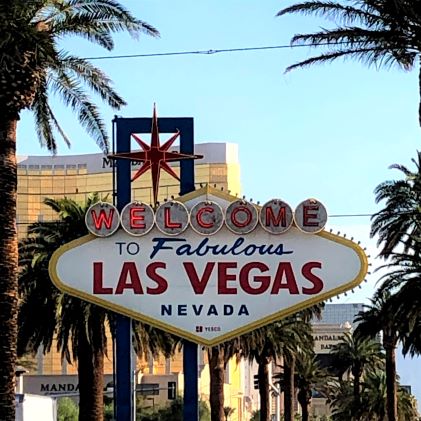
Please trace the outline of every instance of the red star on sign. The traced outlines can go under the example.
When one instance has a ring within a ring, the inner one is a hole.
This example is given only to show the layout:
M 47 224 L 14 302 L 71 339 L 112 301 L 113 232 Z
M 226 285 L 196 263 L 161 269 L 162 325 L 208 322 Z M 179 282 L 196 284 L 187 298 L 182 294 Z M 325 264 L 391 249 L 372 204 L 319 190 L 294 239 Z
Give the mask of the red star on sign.
M 199 159 L 204 157 L 202 155 L 188 154 L 178 152 L 168 151 L 180 134 L 178 130 L 173 136 L 162 145 L 160 143 L 156 110 L 154 105 L 152 122 L 151 141 L 151 146 L 147 145 L 138 135 L 134 134 L 132 136 L 143 150 L 124 153 L 119 153 L 107 156 L 113 159 L 127 159 L 131 161 L 142 162 L 143 164 L 135 174 L 132 179 L 132 182 L 151 169 L 153 190 L 154 202 L 156 205 L 158 194 L 160 174 L 161 169 L 173 177 L 180 181 L 179 177 L 169 165 L 168 162 L 178 161 L 188 159 Z

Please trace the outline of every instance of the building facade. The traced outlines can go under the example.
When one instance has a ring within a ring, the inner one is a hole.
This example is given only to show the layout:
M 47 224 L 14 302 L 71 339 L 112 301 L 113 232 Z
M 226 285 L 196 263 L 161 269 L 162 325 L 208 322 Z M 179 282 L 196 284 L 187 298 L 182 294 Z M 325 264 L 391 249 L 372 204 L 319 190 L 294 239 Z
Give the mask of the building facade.
M 84 155 L 52 156 L 18 156 L 18 177 L 17 220 L 20 236 L 24 235 L 28 224 L 36 221 L 51 220 L 54 216 L 53 211 L 43 204 L 45 197 L 57 199 L 67 197 L 80 202 L 85 201 L 89 193 L 97 192 L 104 198 L 108 197 L 108 201 L 112 201 L 113 183 L 113 162 L 102 154 L 88 154 Z M 240 167 L 238 157 L 238 145 L 230 143 L 205 143 L 196 145 L 195 153 L 203 155 L 203 159 L 195 160 L 195 177 L 196 187 L 206 183 L 229 192 L 234 195 L 241 193 L 240 174 Z M 138 200 L 149 204 L 153 202 L 152 184 L 149 172 L 132 183 L 132 200 Z M 178 181 L 162 171 L 160 180 L 159 201 L 179 196 L 179 185 Z M 132 162 L 133 174 L 139 167 L 140 163 Z M 176 173 L 179 174 L 179 167 L 177 162 L 173 167 Z
M 324 367 L 330 367 L 332 363 L 332 359 L 330 353 L 333 347 L 342 341 L 344 335 L 352 332 L 356 325 L 354 321 L 359 312 L 364 310 L 364 305 L 361 303 L 345 304 L 326 304 L 322 312 L 320 320 L 316 319 L 312 320 L 312 333 L 314 341 L 314 349 L 318 362 Z M 313 416 L 325 416 L 330 415 L 331 411 L 325 399 L 317 395 L 312 397 L 311 412 Z

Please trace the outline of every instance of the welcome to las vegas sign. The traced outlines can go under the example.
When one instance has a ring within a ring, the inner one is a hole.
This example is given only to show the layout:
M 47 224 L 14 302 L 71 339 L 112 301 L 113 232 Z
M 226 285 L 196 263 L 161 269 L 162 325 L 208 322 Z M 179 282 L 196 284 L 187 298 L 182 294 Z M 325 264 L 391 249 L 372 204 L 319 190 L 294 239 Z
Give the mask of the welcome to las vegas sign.
M 87 224 L 96 235 L 88 235 L 65 245 L 55 252 L 50 263 L 50 275 L 57 287 L 70 294 L 204 345 L 214 345 L 267 324 L 355 287 L 363 280 L 367 272 L 367 260 L 363 250 L 353 242 L 323 230 L 327 215 L 322 204 L 314 200 L 304 201 L 294 211 L 282 200 L 271 200 L 261 208 L 213 189 L 206 187 L 180 198 L 175 202 L 166 202 L 155 211 L 141 203 L 131 203 L 120 214 L 111 205 L 101 204 L 87 212 Z

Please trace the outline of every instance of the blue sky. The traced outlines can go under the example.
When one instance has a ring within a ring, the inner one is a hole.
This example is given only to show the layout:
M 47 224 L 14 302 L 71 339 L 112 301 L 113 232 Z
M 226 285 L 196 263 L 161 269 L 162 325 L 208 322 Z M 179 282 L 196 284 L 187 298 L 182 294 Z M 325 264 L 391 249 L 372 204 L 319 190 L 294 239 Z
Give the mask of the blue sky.
M 330 215 L 371 214 L 380 208 L 374 202 L 373 190 L 380 182 L 401 176 L 387 167 L 392 163 L 409 165 L 421 143 L 421 131 L 418 125 L 418 92 L 416 72 L 370 68 L 353 61 L 339 62 L 284 74 L 285 67 L 317 51 L 305 48 L 281 49 L 202 55 L 190 55 L 95 61 L 113 80 L 116 88 L 129 104 L 117 114 L 126 117 L 151 116 L 153 103 L 157 104 L 158 115 L 164 117 L 195 117 L 195 142 L 219 141 L 239 143 L 243 194 L 261 202 L 274 197 L 281 197 L 293 207 L 306 198 L 314 196 L 324 203 Z M 116 38 L 116 47 L 112 54 L 121 55 L 288 45 L 292 35 L 332 25 L 324 21 L 302 16 L 275 17 L 277 11 L 291 3 L 271 0 L 227 0 L 218 2 L 207 0 L 122 0 L 123 4 L 137 16 L 159 29 L 162 37 L 155 39 L 144 36 L 135 42 L 125 35 Z M 57 100 L 53 106 L 72 142 L 70 151 L 63 143 L 59 145 L 59 154 L 89 153 L 98 152 L 96 145 L 76 124 L 76 120 Z M 368 247 L 373 265 L 377 266 L 375 240 L 369 240 L 369 217 L 330 217 L 329 225 L 360 240 Z M 48 153 L 38 146 L 30 113 L 23 113 L 18 132 L 18 153 L 24 155 Z M 63 40 L 63 46 L 75 54 L 85 57 L 102 56 L 110 54 L 81 40 Z M 341 302 L 365 301 L 371 294 L 378 276 L 374 273 L 357 293 L 339 298 Z M 114 111 L 101 107 L 109 128 Z M 402 381 L 416 382 L 403 374 L 409 371 L 402 365 Z M 421 400 L 421 385 L 417 385 L 418 399 Z

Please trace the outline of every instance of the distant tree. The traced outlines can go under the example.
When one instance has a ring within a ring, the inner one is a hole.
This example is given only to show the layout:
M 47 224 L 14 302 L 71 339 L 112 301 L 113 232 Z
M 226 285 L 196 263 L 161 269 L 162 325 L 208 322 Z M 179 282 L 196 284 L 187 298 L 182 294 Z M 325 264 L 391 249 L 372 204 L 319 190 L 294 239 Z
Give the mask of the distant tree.
M 163 408 L 159 408 L 155 410 L 152 410 L 147 413 L 143 411 L 137 415 L 137 421 L 183 421 L 183 401 L 181 398 L 177 398 Z M 199 421 L 210 421 L 210 411 L 208 405 L 203 400 L 199 400 Z
M 235 412 L 235 408 L 232 408 L 228 406 L 227 406 L 225 407 L 224 408 L 224 413 L 225 421 L 229 421 L 231 419 L 231 415 Z
M 269 365 L 274 361 L 278 361 L 281 357 L 285 360 L 287 356 L 293 361 L 292 355 L 296 355 L 297 349 L 302 348 L 312 348 L 313 345 L 310 325 L 304 321 L 296 314 L 269 325 L 262 327 L 240 337 L 241 348 L 239 356 L 244 357 L 252 361 L 256 361 L 258 365 L 258 378 L 260 401 L 260 421 L 268 421 L 270 418 L 270 405 L 269 380 Z M 290 384 L 290 376 L 284 382 Z M 295 373 L 294 367 L 291 372 Z
M 382 333 L 382 344 L 385 351 L 385 357 L 387 396 L 387 416 L 388 421 L 396 421 L 398 420 L 396 370 L 396 358 L 395 354 L 400 335 L 405 335 L 409 328 L 407 322 L 407 318 L 401 319 L 396 312 L 396 308 L 400 305 L 399 300 L 386 291 L 380 289 L 376 293 L 371 301 L 371 305 L 366 307 L 365 311 L 360 312 L 356 319 L 359 324 L 354 335 L 360 335 L 364 338 L 375 338 Z
M 294 406 L 296 386 L 295 385 L 296 361 L 298 354 L 302 353 L 314 348 L 314 342 L 311 334 L 312 330 L 311 323 L 311 319 L 320 319 L 324 303 L 320 303 L 304 309 L 299 312 L 292 315 L 291 318 L 295 319 L 303 331 L 307 332 L 307 335 L 301 334 L 300 340 L 287 344 L 282 351 L 283 355 L 284 385 L 284 415 L 285 421 L 293 421 L 295 411 Z
M 363 338 L 360 336 L 347 333 L 343 337 L 342 341 L 332 347 L 331 352 L 333 359 L 333 368 L 340 373 L 340 379 L 347 371 L 352 374 L 353 380 L 353 397 L 355 407 L 359 407 L 361 400 L 360 394 L 361 392 L 361 380 L 366 368 L 371 368 L 371 369 L 382 366 L 384 359 L 384 355 L 381 350 L 380 342 L 370 339 Z
M 79 412 L 78 408 L 74 400 L 67 397 L 63 397 L 58 399 L 57 406 L 57 421 L 77 421 Z
M 252 416 L 250 420 L 251 421 L 260 421 L 260 410 L 255 410 L 257 411 L 253 411 Z
M 296 374 L 296 378 L 295 383 L 298 389 L 298 393 L 297 398 L 302 410 L 302 421 L 309 421 L 309 408 L 311 404 L 313 391 L 317 390 L 325 393 L 330 382 L 330 377 L 327 371 L 320 366 L 312 349 L 311 352 L 305 352 L 299 353 L 297 357 Z
M 356 406 L 353 396 L 353 390 L 352 381 L 342 381 L 331 387 L 330 403 L 332 407 L 332 419 L 335 421 L 352 421 L 356 420 L 371 421 L 378 421 L 387 419 L 386 376 L 383 370 L 374 369 L 376 370 L 367 369 L 362 384 L 360 405 Z M 414 398 L 397 384 L 398 395 L 398 415 L 397 420 L 402 421 L 417 420 L 417 412 Z

